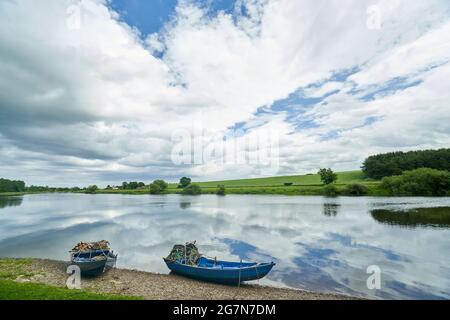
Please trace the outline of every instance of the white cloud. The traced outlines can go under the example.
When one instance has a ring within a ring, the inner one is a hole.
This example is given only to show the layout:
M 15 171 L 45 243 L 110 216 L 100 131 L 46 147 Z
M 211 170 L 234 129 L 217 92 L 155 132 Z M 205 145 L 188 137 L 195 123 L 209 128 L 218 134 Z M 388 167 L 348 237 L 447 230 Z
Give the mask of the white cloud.
M 448 5 L 447 1 L 378 1 L 382 16 L 382 29 L 370 30 L 366 27 L 368 1 L 256 0 L 239 0 L 234 16 L 223 13 L 213 16 L 188 1 L 180 1 L 174 20 L 168 23 L 162 32 L 141 40 L 137 31 L 119 20 L 117 13 L 111 11 L 104 0 L 82 0 L 80 28 L 68 28 L 68 7 L 74 3 L 67 1 L 9 1 L 0 3 L 0 134 L 2 138 L 0 176 L 25 179 L 30 183 L 80 184 L 95 183 L 116 183 L 128 178 L 147 180 L 160 176 L 174 178 L 187 172 L 199 178 L 251 176 L 261 174 L 263 168 L 254 165 L 227 167 L 212 163 L 190 168 L 174 166 L 171 160 L 172 134 L 177 129 L 190 129 L 199 123 L 211 134 L 224 133 L 236 123 L 246 122 L 246 135 L 272 129 L 280 133 L 280 173 L 287 174 L 314 170 L 320 165 L 334 166 L 338 169 L 355 169 L 362 158 L 373 151 L 422 147 L 438 147 L 448 144 L 448 135 L 445 79 L 448 75 L 448 67 L 442 64 L 449 58 Z M 327 98 L 326 103 L 312 106 L 296 119 L 309 119 L 320 126 L 295 133 L 295 124 L 289 121 L 289 110 L 262 115 L 256 111 L 312 83 L 324 83 L 318 88 L 304 90 L 311 97 L 319 97 L 339 89 L 339 93 Z M 358 99 L 370 89 L 378 88 L 397 76 L 424 80 L 422 84 L 365 102 Z M 327 81 L 335 73 L 356 67 L 361 69 L 345 83 L 337 80 Z M 336 140 L 324 141 L 322 136 L 332 131 L 338 132 Z M 367 117 L 377 117 L 380 121 L 362 128 Z M 350 88 L 364 90 L 356 96 Z M 74 173 L 62 183 L 61 177 L 68 177 L 65 172 Z M 426 69 L 435 64 L 441 65 L 433 70 Z M 162 52 L 162 59 L 152 56 Z M 247 14 L 241 14 L 244 5 Z M 10 171 L 12 162 L 16 170 Z

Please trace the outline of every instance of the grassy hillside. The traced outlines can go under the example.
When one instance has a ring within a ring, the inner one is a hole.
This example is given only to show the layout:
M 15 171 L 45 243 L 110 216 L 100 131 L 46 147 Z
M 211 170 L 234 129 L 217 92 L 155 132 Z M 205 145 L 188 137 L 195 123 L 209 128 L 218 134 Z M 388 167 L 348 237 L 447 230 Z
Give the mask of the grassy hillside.
M 318 174 L 308 174 L 310 175 L 285 176 L 262 178 L 218 181 L 200 182 L 192 182 L 201 186 L 203 194 L 214 194 L 218 185 L 225 185 L 227 194 L 269 194 L 292 195 L 323 195 L 323 185 Z M 379 181 L 369 180 L 365 180 L 362 171 L 351 171 L 347 172 L 342 172 L 338 173 L 338 179 L 335 185 L 339 190 L 343 190 L 348 184 L 362 184 L 366 186 L 368 190 L 368 195 L 386 195 L 379 188 Z M 181 193 L 181 189 L 177 188 L 177 184 L 170 184 L 167 193 Z M 286 186 L 285 183 L 292 183 L 292 186 Z
M 218 185 L 224 185 L 229 188 L 234 187 L 256 187 L 279 186 L 284 186 L 285 183 L 292 183 L 296 186 L 307 186 L 322 185 L 318 174 L 313 174 L 309 175 L 285 176 L 262 178 L 248 179 L 221 181 L 201 182 L 197 183 L 203 188 L 214 187 Z M 338 177 L 337 184 L 341 184 L 360 183 L 364 181 L 364 179 L 362 171 L 351 171 L 345 172 L 338 173 Z

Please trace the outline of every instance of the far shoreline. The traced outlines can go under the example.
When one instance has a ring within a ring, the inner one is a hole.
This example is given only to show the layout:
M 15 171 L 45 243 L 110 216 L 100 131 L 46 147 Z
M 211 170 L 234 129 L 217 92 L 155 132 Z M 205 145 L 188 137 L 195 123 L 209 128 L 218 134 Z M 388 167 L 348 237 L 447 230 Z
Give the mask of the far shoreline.
M 289 192 L 290 193 L 275 192 L 271 193 L 267 192 L 255 193 L 257 192 L 229 192 L 225 195 L 217 195 L 213 192 L 203 192 L 199 195 L 185 195 L 180 192 L 166 192 L 159 194 L 152 194 L 147 191 L 136 190 L 104 191 L 102 190 L 94 193 L 82 192 L 63 192 L 59 191 L 29 192 L 16 192 L 0 193 L 0 197 L 17 197 L 30 195 L 61 194 L 70 194 L 93 195 L 91 196 L 100 195 L 114 195 L 155 196 L 176 195 L 190 197 L 198 197 L 204 195 L 215 195 L 218 197 L 226 197 L 227 195 L 258 196 L 278 196 L 301 197 L 308 197 L 312 196 L 328 198 L 330 199 L 337 198 L 360 198 L 364 197 L 383 198 L 438 198 L 449 198 L 450 195 L 440 196 L 416 195 L 410 196 L 406 195 L 398 196 L 400 195 L 377 194 L 367 194 L 359 196 L 342 195 L 332 196 L 328 196 L 318 193 L 309 193 L 305 192 L 301 193 Z

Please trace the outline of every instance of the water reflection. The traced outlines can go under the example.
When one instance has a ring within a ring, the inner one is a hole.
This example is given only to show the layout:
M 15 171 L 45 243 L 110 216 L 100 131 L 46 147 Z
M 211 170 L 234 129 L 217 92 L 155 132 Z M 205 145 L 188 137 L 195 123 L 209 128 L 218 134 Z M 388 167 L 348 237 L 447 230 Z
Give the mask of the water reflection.
M 230 195 L 226 197 L 208 196 L 195 197 L 175 195 L 156 196 L 51 194 L 26 196 L 26 203 L 19 207 L 5 207 L 0 213 L 0 257 L 38 257 L 54 259 L 68 259 L 68 250 L 77 242 L 104 239 L 110 240 L 114 248 L 119 254 L 118 266 L 162 273 L 169 272 L 161 258 L 169 253 L 174 244 L 197 239 L 201 252 L 209 256 L 232 260 L 275 261 L 277 265 L 267 278 L 261 280 L 260 284 L 285 285 L 297 288 L 387 298 L 407 298 L 450 299 L 450 241 L 447 214 L 438 208 L 450 207 L 450 198 L 380 198 L 342 198 L 263 196 L 244 196 Z M 367 266 L 377 264 L 383 270 L 382 291 L 367 290 Z M 417 209 L 423 213 L 419 224 L 417 215 L 401 218 L 411 226 L 415 218 L 416 224 L 412 229 L 393 222 L 398 216 L 387 218 L 379 212 L 409 211 Z M 440 216 L 431 222 L 440 228 L 429 228 L 430 216 Z
M 180 208 L 183 209 L 188 209 L 191 205 L 191 203 L 189 202 L 180 202 Z
M 22 204 L 23 198 L 21 197 L 8 197 L 0 196 L 0 209 L 12 206 L 19 206 Z
M 393 226 L 398 226 L 408 228 L 428 227 L 435 228 L 450 228 L 450 207 L 436 207 L 434 208 L 417 208 L 412 210 L 404 211 L 380 209 L 373 210 L 370 212 L 372 217 L 377 221 L 381 223 Z
M 340 204 L 332 203 L 324 203 L 323 208 L 323 215 L 327 216 L 328 217 L 336 217 L 338 214 L 339 209 L 341 205 Z

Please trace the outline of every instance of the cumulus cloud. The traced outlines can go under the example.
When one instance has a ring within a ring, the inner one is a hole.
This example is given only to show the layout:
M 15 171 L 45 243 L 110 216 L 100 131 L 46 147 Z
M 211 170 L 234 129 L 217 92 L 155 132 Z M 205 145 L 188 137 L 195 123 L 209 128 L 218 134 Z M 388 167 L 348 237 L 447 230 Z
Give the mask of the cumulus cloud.
M 238 0 L 232 13 L 212 13 L 194 1 L 180 0 L 172 18 L 160 32 L 143 38 L 139 31 L 123 22 L 106 0 L 60 1 L 3 1 L 0 5 L 0 176 L 25 179 L 29 183 L 64 185 L 95 183 L 115 183 L 132 178 L 148 181 L 157 177 L 172 179 L 188 173 L 199 179 L 299 173 L 316 170 L 319 165 L 332 166 L 338 169 L 356 169 L 367 154 L 387 150 L 448 146 L 449 138 L 446 79 L 449 74 L 450 44 L 449 5 L 447 1 L 378 1 L 380 29 L 367 28 L 367 10 L 372 1 Z M 240 123 L 241 130 L 236 142 L 252 135 L 275 132 L 279 138 L 276 173 L 257 163 L 225 165 L 212 157 L 207 163 L 177 166 L 172 161 L 173 133 L 178 130 L 192 132 L 201 125 L 205 141 L 216 142 Z M 276 108 L 277 102 L 299 90 L 303 92 L 303 98 L 281 110 Z M 298 126 L 306 120 L 314 125 L 306 129 Z M 352 70 L 349 76 L 338 76 L 346 70 Z

